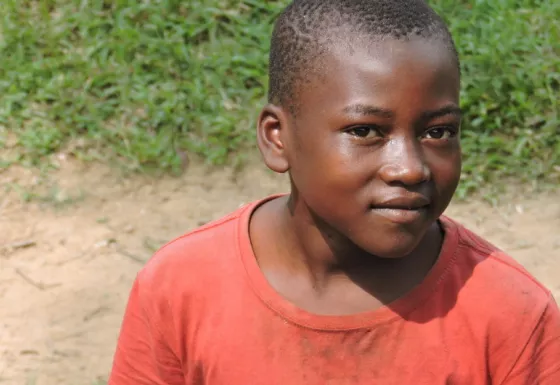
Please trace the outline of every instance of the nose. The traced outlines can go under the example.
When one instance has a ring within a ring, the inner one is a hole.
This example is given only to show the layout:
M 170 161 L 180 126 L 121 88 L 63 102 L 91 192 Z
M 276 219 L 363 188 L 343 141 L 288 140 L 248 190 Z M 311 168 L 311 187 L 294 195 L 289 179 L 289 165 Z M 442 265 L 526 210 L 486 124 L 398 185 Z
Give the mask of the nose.
M 385 152 L 384 156 L 385 160 L 378 172 L 379 177 L 387 184 L 401 184 L 410 186 L 419 184 L 428 181 L 431 177 L 431 171 L 427 164 L 422 150 L 420 145 L 417 141 L 404 138 L 400 139 L 394 139 L 389 142 L 384 150 Z

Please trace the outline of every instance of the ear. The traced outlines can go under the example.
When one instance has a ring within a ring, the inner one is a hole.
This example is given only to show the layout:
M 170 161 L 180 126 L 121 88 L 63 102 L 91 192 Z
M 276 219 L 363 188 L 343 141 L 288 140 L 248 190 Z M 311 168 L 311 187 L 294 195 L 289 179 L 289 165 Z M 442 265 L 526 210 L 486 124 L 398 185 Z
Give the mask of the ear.
M 287 155 L 286 146 L 288 139 L 288 115 L 282 108 L 268 103 L 262 110 L 258 117 L 257 132 L 257 141 L 260 152 L 267 167 L 276 172 L 281 173 L 286 173 L 289 169 L 289 160 Z

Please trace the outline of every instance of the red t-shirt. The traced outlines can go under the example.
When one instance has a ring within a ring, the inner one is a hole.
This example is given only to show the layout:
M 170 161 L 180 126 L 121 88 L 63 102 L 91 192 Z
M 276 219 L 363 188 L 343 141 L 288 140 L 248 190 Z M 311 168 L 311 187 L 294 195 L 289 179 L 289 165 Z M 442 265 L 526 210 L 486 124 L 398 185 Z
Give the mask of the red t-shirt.
M 379 310 L 348 316 L 324 316 L 312 314 L 296 307 L 272 289 L 258 267 L 250 242 L 248 229 L 251 214 L 261 201 L 246 206 L 226 217 L 196 230 L 164 246 L 147 264 L 138 275 L 131 292 L 108 385 L 303 385 L 348 384 L 417 385 L 560 385 L 560 312 L 551 294 L 516 262 L 447 217 L 440 218 L 446 234 L 440 257 L 424 281 L 404 297 Z

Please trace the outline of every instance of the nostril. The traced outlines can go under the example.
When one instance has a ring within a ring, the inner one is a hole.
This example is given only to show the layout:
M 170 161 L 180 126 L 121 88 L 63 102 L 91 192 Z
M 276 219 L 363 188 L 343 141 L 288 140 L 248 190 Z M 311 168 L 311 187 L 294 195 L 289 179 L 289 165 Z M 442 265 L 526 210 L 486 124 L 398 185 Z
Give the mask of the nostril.
M 430 168 L 423 162 L 405 162 L 403 161 L 398 163 L 388 164 L 378 170 L 378 176 L 388 184 L 403 185 L 411 186 L 412 185 L 417 185 L 430 180 L 431 176 Z

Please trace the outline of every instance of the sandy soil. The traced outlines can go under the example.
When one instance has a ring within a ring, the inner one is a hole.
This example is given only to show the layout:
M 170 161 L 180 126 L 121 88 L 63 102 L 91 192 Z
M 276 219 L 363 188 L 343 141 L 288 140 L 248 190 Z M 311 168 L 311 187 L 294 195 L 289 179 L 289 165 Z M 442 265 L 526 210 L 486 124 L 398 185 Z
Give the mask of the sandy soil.
M 132 280 L 140 267 L 161 244 L 201 224 L 225 214 L 251 200 L 286 189 L 285 180 L 255 166 L 239 176 L 227 171 L 210 172 L 201 167 L 191 169 L 180 179 L 167 178 L 154 183 L 139 177 L 127 179 L 99 167 L 84 169 L 72 162 L 62 161 L 61 170 L 48 176 L 50 186 L 30 203 L 23 203 L 21 197 L 39 181 L 31 171 L 14 168 L 0 172 L 0 185 L 7 188 L 0 190 L 0 384 L 75 385 L 102 384 L 108 374 L 122 315 Z M 451 205 L 447 213 L 508 252 L 522 263 L 560 298 L 560 191 L 516 197 L 512 195 L 496 206 L 481 202 Z

